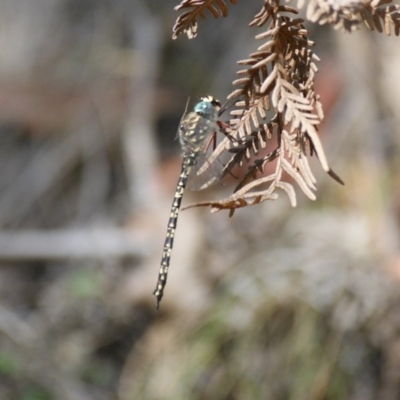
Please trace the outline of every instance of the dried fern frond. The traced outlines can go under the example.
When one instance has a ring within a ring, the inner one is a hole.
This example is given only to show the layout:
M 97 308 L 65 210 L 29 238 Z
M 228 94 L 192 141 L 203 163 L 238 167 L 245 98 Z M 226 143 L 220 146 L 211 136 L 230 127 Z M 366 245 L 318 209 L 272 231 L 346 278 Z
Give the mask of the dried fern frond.
M 207 10 L 216 18 L 228 16 L 228 6 L 224 0 L 182 0 L 181 4 L 175 7 L 175 10 L 190 9 L 179 16 L 173 28 L 173 39 L 177 38 L 179 34 L 186 33 L 187 37 L 191 39 L 197 36 L 197 28 L 198 30 L 197 17 L 207 18 L 205 12 Z M 231 4 L 236 4 L 238 0 L 229 0 Z
M 264 42 L 247 59 L 237 62 L 244 68 L 237 72 L 238 78 L 232 83 L 236 87 L 227 98 L 235 102 L 230 120 L 225 123 L 220 122 L 220 128 L 226 136 L 209 159 L 209 163 L 217 162 L 221 153 L 228 153 L 230 157 L 224 168 L 223 175 L 229 174 L 234 167 L 246 165 L 248 168 L 239 181 L 232 195 L 220 201 L 198 203 L 193 206 L 211 206 L 213 211 L 224 209 L 230 209 L 232 215 L 235 209 L 277 198 L 276 188 L 286 192 L 292 205 L 296 206 L 296 195 L 291 181 L 295 181 L 302 190 L 310 199 L 315 200 L 316 181 L 308 164 L 308 155 L 316 155 L 325 171 L 338 182 L 343 183 L 337 175 L 330 169 L 318 136 L 317 127 L 323 118 L 322 106 L 314 89 L 314 80 L 317 69 L 315 62 L 320 60 L 311 50 L 313 43 L 308 38 L 308 33 L 303 24 L 303 19 L 296 17 L 298 10 L 285 4 L 280 4 L 280 0 L 264 0 L 263 7 L 249 25 L 261 27 L 268 23 L 267 30 L 255 37 Z M 205 10 L 209 10 L 216 18 L 227 15 L 228 9 L 225 0 L 184 0 L 176 9 L 190 9 L 178 17 L 173 30 L 173 39 L 182 33 L 186 33 L 190 39 L 197 35 L 197 16 L 205 17 Z M 274 161 L 274 172 L 266 175 L 266 166 Z M 237 0 L 229 0 L 234 5 Z
M 374 26 L 380 33 L 384 31 L 386 35 L 390 36 L 393 29 L 396 36 L 399 36 L 400 32 L 400 5 L 389 4 L 391 1 L 381 0 L 379 1 L 373 1 L 360 11 L 360 15 L 365 24 L 370 30 L 374 30 Z M 382 23 L 384 28 L 382 30 Z
M 322 108 L 319 99 L 314 90 L 314 80 L 317 69 L 315 61 L 319 61 L 310 48 L 314 45 L 308 38 L 308 33 L 303 24 L 303 19 L 291 17 L 298 11 L 291 7 L 266 0 L 262 9 L 249 25 L 262 26 L 270 21 L 267 31 L 257 35 L 255 39 L 264 40 L 255 53 L 250 54 L 248 58 L 238 63 L 246 68 L 237 71 L 239 78 L 232 83 L 237 87 L 227 98 L 236 100 L 235 108 L 231 113 L 232 118 L 222 128 L 229 136 L 218 147 L 215 152 L 215 158 L 228 149 L 232 156 L 224 168 L 225 175 L 234 167 L 248 163 L 248 170 L 241 179 L 231 196 L 220 201 L 195 204 L 211 206 L 213 210 L 230 209 L 232 214 L 236 208 L 257 204 L 277 197 L 276 188 L 286 192 L 292 205 L 296 205 L 295 190 L 290 182 L 286 181 L 289 175 L 311 200 L 315 200 L 316 181 L 308 164 L 307 153 L 316 154 L 324 170 L 341 182 L 329 167 L 316 128 L 323 118 Z M 276 147 L 262 158 L 256 158 L 260 150 L 273 146 Z M 275 161 L 274 172 L 265 177 L 265 166 Z
M 371 30 L 376 30 L 381 33 L 384 31 L 389 37 L 393 31 L 397 37 L 400 32 L 400 5 L 391 4 L 391 0 L 374 0 L 370 1 L 360 0 L 310 0 L 307 4 L 307 18 L 313 22 L 317 22 L 322 25 L 328 23 L 333 25 L 335 29 L 342 29 L 350 32 L 356 29 L 362 21 Z M 304 0 L 299 0 L 298 4 L 300 9 L 304 4 Z

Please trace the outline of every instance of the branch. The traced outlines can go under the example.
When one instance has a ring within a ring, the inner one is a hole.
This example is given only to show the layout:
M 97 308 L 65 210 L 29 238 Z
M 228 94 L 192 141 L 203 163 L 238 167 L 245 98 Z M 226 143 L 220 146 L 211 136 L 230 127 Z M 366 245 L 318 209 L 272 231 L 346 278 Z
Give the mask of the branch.
M 111 228 L 94 228 L 90 229 L 46 230 L 2 231 L 0 234 L 0 260 L 16 261 L 27 260 L 45 260 L 78 259 L 88 258 L 95 259 L 101 259 L 109 257 L 141 257 L 149 254 L 149 246 L 140 239 L 140 235 L 123 229 Z

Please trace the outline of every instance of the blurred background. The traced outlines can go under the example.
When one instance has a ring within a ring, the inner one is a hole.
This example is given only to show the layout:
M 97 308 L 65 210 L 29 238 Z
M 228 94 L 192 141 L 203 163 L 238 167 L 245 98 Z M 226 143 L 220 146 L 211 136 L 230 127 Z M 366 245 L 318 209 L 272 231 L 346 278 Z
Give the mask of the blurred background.
M 258 47 L 253 37 L 261 31 L 247 26 L 263 2 L 256 0 L 237 3 L 227 19 L 200 21 L 198 38 L 189 42 L 184 36 L 171 40 L 177 2 L 149 0 L 1 0 L 0 11 L 0 399 L 46 400 L 215 399 L 322 399 L 400 399 L 400 262 L 399 241 L 400 207 L 400 56 L 398 39 L 362 29 L 350 35 L 308 23 L 311 39 L 316 42 L 315 52 L 321 59 L 316 90 L 321 96 L 327 116 L 320 132 L 331 166 L 347 184 L 343 188 L 322 172 L 317 159 L 311 162 L 318 181 L 317 201 L 311 202 L 298 190 L 298 207 L 293 210 L 284 194 L 276 201 L 238 210 L 231 219 L 226 212 L 210 214 L 208 209 L 190 209 L 180 214 L 168 283 L 159 313 L 153 296 L 170 207 L 180 169 L 180 149 L 174 137 L 188 97 L 211 94 L 223 101 L 230 92 L 238 61 Z M 183 204 L 225 197 L 232 189 L 230 182 L 202 192 L 187 192 Z

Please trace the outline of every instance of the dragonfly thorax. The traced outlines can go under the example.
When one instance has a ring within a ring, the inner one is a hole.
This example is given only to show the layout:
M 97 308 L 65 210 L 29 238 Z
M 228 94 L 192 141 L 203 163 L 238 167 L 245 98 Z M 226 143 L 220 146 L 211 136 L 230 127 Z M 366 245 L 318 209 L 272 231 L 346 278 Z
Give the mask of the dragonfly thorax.
M 196 153 L 200 151 L 211 135 L 216 128 L 216 125 L 219 111 L 221 107 L 220 102 L 211 96 L 201 97 L 201 101 L 196 104 L 193 111 L 185 114 L 182 118 L 178 133 L 182 149 L 184 153 L 188 152 L 192 152 Z

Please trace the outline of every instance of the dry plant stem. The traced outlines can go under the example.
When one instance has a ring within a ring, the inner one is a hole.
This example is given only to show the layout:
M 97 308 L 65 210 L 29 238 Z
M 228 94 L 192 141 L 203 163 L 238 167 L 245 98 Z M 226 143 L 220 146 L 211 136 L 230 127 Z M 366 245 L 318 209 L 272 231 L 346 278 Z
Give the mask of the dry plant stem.
M 150 252 L 150 247 L 146 245 L 139 232 L 134 232 L 130 230 L 114 228 L 85 228 L 79 229 L 4 231 L 0 233 L 0 260 L 8 261 L 40 260 L 44 261 L 68 259 L 97 259 L 131 257 L 142 257 L 147 256 Z

